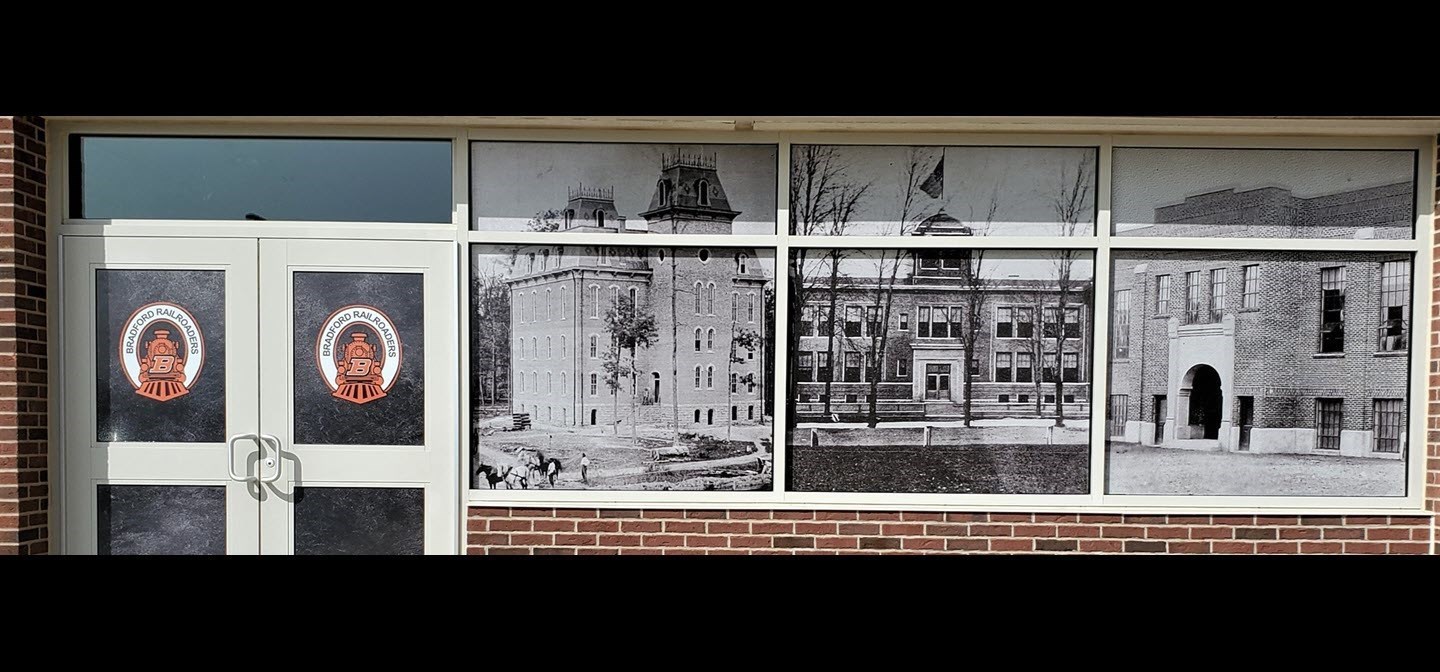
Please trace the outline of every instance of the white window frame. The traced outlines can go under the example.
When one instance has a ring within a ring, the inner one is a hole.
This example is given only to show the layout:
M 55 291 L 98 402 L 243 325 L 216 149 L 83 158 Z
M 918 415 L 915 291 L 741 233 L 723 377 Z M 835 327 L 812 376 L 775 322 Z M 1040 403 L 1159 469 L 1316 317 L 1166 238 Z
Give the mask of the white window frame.
M 1159 119 L 1155 120 L 1081 119 L 1032 122 L 961 120 L 923 132 L 866 130 L 887 125 L 827 123 L 778 120 L 754 123 L 753 130 L 730 130 L 697 119 L 662 130 L 507 128 L 458 125 L 370 124 L 344 121 L 171 121 L 58 118 L 47 123 L 48 277 L 56 279 L 61 236 L 121 237 L 278 237 L 322 239 L 451 241 L 459 262 L 457 311 L 468 311 L 471 244 L 561 244 L 572 246 L 613 244 L 613 237 L 601 234 L 470 231 L 470 142 L 490 140 L 531 141 L 773 144 L 777 147 L 776 233 L 757 235 L 646 234 L 646 246 L 772 249 L 776 252 L 774 349 L 784 352 L 789 321 L 783 269 L 792 248 L 946 248 L 955 241 L 939 237 L 788 236 L 788 176 L 792 144 L 1098 147 L 1095 236 L 1068 239 L 1052 236 L 967 238 L 967 248 L 1094 249 L 1094 317 L 1090 323 L 1091 342 L 1090 399 L 1108 399 L 1108 361 L 1109 345 L 1110 262 L 1113 249 L 1280 250 L 1412 252 L 1411 314 L 1418 315 L 1428 306 L 1434 255 L 1429 235 L 1435 210 L 1436 134 L 1440 124 L 1377 120 Z M 68 141 L 78 134 L 260 137 L 449 139 L 452 144 L 452 219 L 451 223 L 126 220 L 70 219 Z M 1399 149 L 1417 151 L 1415 237 L 1404 240 L 1291 240 L 1112 236 L 1110 231 L 1111 155 L 1116 147 L 1315 149 Z M 774 491 L 765 492 L 638 492 L 632 491 L 468 490 L 467 468 L 459 468 L 457 506 L 540 506 L 803 509 L 832 508 L 939 511 L 1218 514 L 1319 514 L 1426 515 L 1425 498 L 1428 347 L 1413 347 L 1406 410 L 1407 495 L 1403 497 L 1254 497 L 1106 495 L 1104 403 L 1091 403 L 1091 492 L 1083 495 L 996 495 L 785 492 L 786 403 L 779 393 L 773 421 Z M 453 446 L 457 461 L 468 461 L 469 333 L 462 320 L 454 413 L 460 445 Z M 50 351 L 60 352 L 56 325 L 65 300 L 56 280 L 51 281 Z M 1427 343 L 1434 339 L 1429 320 L 1413 319 L 1411 343 Z M 63 479 L 52 479 L 52 521 L 63 515 Z M 52 433 L 52 469 L 63 474 L 63 439 Z M 783 355 L 776 361 L 772 389 L 787 390 Z M 62 389 L 63 358 L 54 358 L 49 389 Z M 52 427 L 63 427 L 58 404 L 52 404 Z M 904 128 L 908 122 L 892 122 L 888 128 Z M 455 531 L 463 546 L 464 529 Z M 1177 279 L 1171 278 L 1172 303 Z

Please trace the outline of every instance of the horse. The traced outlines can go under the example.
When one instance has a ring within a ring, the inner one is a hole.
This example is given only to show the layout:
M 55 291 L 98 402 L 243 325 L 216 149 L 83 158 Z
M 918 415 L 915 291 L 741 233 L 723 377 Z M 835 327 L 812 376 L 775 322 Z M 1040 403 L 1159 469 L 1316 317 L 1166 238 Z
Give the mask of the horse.
M 501 478 L 505 483 L 508 489 L 514 489 L 514 484 L 518 483 L 522 489 L 528 489 L 528 480 L 526 476 L 517 471 L 512 467 L 506 467 L 505 471 L 501 474 Z
M 506 479 L 505 476 L 496 472 L 495 467 L 485 464 L 481 464 L 477 470 L 477 474 L 483 474 L 489 485 L 490 489 L 496 489 L 496 484 Z

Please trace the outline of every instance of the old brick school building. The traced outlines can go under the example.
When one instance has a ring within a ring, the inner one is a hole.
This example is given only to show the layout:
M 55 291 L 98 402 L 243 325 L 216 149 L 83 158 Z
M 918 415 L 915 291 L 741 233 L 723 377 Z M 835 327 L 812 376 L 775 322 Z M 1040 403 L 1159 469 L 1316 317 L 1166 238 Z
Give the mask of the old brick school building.
M 590 426 L 632 422 L 631 401 L 635 401 L 639 423 L 669 424 L 678 398 L 681 427 L 709 426 L 726 422 L 755 423 L 763 421 L 762 348 L 738 348 L 739 362 L 730 363 L 732 338 L 742 330 L 754 331 L 764 344 L 763 290 L 768 280 L 752 248 L 728 248 L 531 245 L 519 248 L 510 279 L 512 306 L 511 401 L 515 412 L 529 413 L 534 423 L 562 426 Z M 642 214 L 649 228 L 629 227 L 616 208 L 612 189 L 579 186 L 568 190 L 569 199 L 559 225 L 562 231 L 623 234 L 664 233 L 728 234 L 739 212 L 730 208 L 713 156 L 664 156 L 650 205 Z M 611 344 L 604 316 L 623 296 L 656 316 L 657 341 L 637 352 L 639 380 L 612 393 L 602 363 Z M 672 343 L 676 346 L 679 377 L 672 387 Z

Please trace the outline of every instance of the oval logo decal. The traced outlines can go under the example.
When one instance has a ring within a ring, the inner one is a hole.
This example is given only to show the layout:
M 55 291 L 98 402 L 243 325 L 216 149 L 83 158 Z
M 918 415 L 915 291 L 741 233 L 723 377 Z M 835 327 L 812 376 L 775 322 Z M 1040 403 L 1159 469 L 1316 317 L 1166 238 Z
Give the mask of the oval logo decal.
M 137 394 L 162 403 L 188 394 L 195 384 L 204 365 L 204 338 L 197 321 L 187 310 L 177 304 L 168 302 L 154 302 L 138 308 L 125 322 L 120 333 L 119 346 L 120 365 Z
M 397 378 L 403 359 L 402 342 L 395 326 L 383 311 L 368 305 L 350 305 L 335 311 L 325 321 L 318 336 L 316 348 L 317 366 L 333 397 L 357 404 L 363 404 L 385 397 Z

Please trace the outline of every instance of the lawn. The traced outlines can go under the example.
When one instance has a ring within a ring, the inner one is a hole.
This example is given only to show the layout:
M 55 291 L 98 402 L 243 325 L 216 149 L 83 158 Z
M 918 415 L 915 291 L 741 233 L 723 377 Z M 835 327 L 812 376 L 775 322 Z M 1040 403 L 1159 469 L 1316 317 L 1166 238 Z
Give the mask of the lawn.
M 971 444 L 946 446 L 846 446 L 824 445 L 820 447 L 791 446 L 788 465 L 792 478 L 791 489 L 796 491 L 829 492 L 1040 494 L 1083 494 L 1089 491 L 1089 445 L 1017 445 Z
M 1108 453 L 1108 492 L 1115 494 L 1284 496 L 1405 496 L 1405 463 L 1401 460 L 1314 455 L 1260 454 L 1147 447 L 1134 444 L 1112 443 Z

